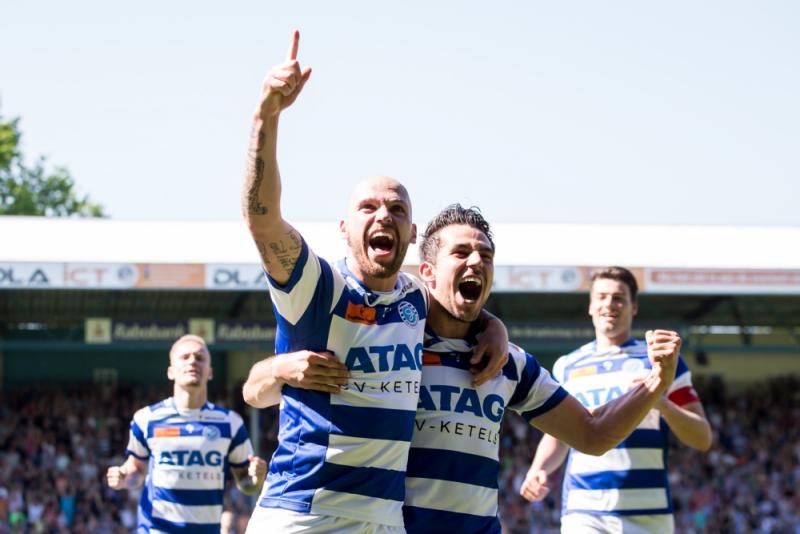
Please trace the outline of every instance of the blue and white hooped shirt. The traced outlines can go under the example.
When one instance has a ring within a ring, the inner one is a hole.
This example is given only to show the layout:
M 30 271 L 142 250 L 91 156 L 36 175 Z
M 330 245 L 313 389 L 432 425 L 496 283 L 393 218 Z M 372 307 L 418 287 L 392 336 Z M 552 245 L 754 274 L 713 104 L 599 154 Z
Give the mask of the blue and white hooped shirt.
M 668 427 L 655 408 L 620 445 L 601 456 L 593 456 L 571 449 L 564 478 L 562 513 L 579 513 L 624 515 L 671 514 L 673 510 L 667 471 Z M 596 342 L 589 343 L 556 361 L 553 372 L 555 378 L 588 409 L 602 405 L 624 394 L 631 386 L 634 379 L 645 377 L 651 368 L 645 341 L 631 339 L 622 345 L 600 350 L 596 350 Z M 681 406 L 699 400 L 691 381 L 691 374 L 683 359 L 679 358 L 675 379 L 667 393 L 669 399 Z
M 551 410 L 566 397 L 567 393 L 532 356 L 513 344 L 509 344 L 509 360 L 498 376 L 477 387 L 473 386 L 469 365 L 473 345 L 463 340 L 439 338 L 430 333 L 425 339 L 424 368 L 407 472 L 404 513 L 407 532 L 411 534 L 458 533 L 501 533 L 498 515 L 499 435 L 502 418 L 507 408 L 519 413 L 528 421 Z
M 330 351 L 346 364 L 352 377 L 341 393 L 333 394 L 284 386 L 281 401 L 279 443 L 270 463 L 269 473 L 259 501 L 261 507 L 276 507 L 300 512 L 341 517 L 372 523 L 401 526 L 407 458 L 414 425 L 422 366 L 423 335 L 427 313 L 426 293 L 418 280 L 400 272 L 394 290 L 384 293 L 372 292 L 350 273 L 343 259 L 333 266 L 313 253 L 303 241 L 300 257 L 288 282 L 281 286 L 268 277 L 277 323 L 276 354 L 304 349 Z
M 229 466 L 246 467 L 253 449 L 241 417 L 232 411 L 207 402 L 201 409 L 178 411 L 172 397 L 137 411 L 131 421 L 129 442 L 126 452 L 141 460 L 149 460 L 149 470 L 139 503 L 137 532 L 151 532 L 205 534 L 219 533 L 226 473 Z

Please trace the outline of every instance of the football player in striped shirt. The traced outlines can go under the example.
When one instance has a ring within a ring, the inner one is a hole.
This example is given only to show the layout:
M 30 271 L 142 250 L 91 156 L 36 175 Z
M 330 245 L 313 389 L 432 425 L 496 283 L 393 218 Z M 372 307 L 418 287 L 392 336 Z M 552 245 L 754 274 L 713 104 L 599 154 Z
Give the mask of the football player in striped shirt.
M 248 494 L 258 493 L 266 473 L 266 462 L 253 454 L 252 446 L 241 417 L 233 411 L 207 402 L 207 382 L 212 376 L 211 355 L 204 340 L 198 336 L 186 335 L 176 341 L 170 351 L 170 363 L 166 375 L 175 383 L 173 396 L 158 403 L 138 410 L 132 419 L 126 460 L 122 465 L 109 467 L 106 480 L 112 489 L 136 488 L 144 484 L 139 503 L 137 533 L 219 533 L 226 473 L 230 469 L 239 489 Z
M 416 238 L 408 192 L 398 181 L 387 177 L 371 178 L 359 184 L 350 195 L 346 219 L 339 226 L 347 247 L 346 259 L 331 263 L 316 256 L 298 232 L 281 216 L 280 195 L 281 183 L 275 151 L 280 113 L 294 102 L 311 74 L 310 68 L 301 69 L 297 60 L 299 34 L 294 31 L 286 61 L 272 69 L 264 83 L 259 105 L 254 117 L 254 130 L 243 192 L 244 215 L 266 271 L 277 324 L 276 349 L 280 354 L 304 349 L 330 352 L 336 356 L 304 353 L 273 358 L 254 366 L 243 391 L 246 402 L 258 408 L 281 402 L 279 443 L 271 461 L 266 483 L 248 526 L 248 532 L 335 532 L 382 533 L 401 532 L 405 471 L 419 393 L 424 327 L 428 313 L 427 295 L 420 280 L 399 271 L 408 247 Z M 474 378 L 480 383 L 500 370 L 506 358 L 507 334 L 503 326 L 494 326 L 502 330 L 499 338 L 487 332 L 483 338 L 495 339 L 492 364 Z M 321 378 L 306 390 L 302 377 L 308 374 Z M 472 358 L 480 359 L 481 347 Z
M 671 386 L 637 428 L 617 447 L 598 458 L 573 450 L 557 436 L 545 435 L 541 441 L 520 492 L 530 501 L 543 499 L 549 491 L 548 478 L 569 457 L 563 483 L 561 530 L 565 533 L 669 533 L 674 531 L 673 509 L 667 473 L 668 434 L 670 430 L 686 445 L 705 452 L 711 446 L 712 434 L 700 400 L 692 385 L 691 374 L 682 358 L 678 358 L 676 373 Z M 598 410 L 640 381 L 651 366 L 647 356 L 647 341 L 631 338 L 632 321 L 637 311 L 637 281 L 630 271 L 621 267 L 609 267 L 592 273 L 589 312 L 595 328 L 596 339 L 556 361 L 553 376 L 589 409 Z
M 472 384 L 468 356 L 475 341 L 470 329 L 471 323 L 488 298 L 492 286 L 495 249 L 489 225 L 476 208 L 466 209 L 456 204 L 445 209 L 429 223 L 420 243 L 420 275 L 430 291 L 431 305 L 423 356 L 423 375 L 406 479 L 405 524 L 408 534 L 461 533 L 501 533 L 498 513 L 499 435 L 502 418 L 507 408 L 516 411 L 531 424 L 589 454 L 600 454 L 613 447 L 632 431 L 668 387 L 674 372 L 680 339 L 674 332 L 656 331 L 649 350 L 655 363 L 653 372 L 638 386 L 626 395 L 591 413 L 558 384 L 533 356 L 510 343 L 509 360 L 499 375 L 478 386 Z

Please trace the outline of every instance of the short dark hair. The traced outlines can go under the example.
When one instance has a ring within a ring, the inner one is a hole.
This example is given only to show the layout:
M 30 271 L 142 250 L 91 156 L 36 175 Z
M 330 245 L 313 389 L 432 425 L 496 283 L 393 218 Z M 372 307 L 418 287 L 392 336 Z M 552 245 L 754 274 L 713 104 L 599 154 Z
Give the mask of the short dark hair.
M 631 271 L 623 267 L 617 266 L 611 266 L 600 269 L 594 270 L 591 275 L 591 281 L 590 288 L 597 279 L 612 279 L 623 283 L 627 285 L 629 289 L 632 301 L 636 301 L 638 293 L 638 284 L 635 277 Z
M 432 263 L 438 251 L 440 244 L 439 232 L 447 226 L 460 224 L 467 225 L 480 231 L 486 236 L 494 252 L 495 247 L 489 223 L 485 220 L 478 207 L 465 208 L 457 203 L 446 207 L 429 222 L 419 244 L 420 261 Z

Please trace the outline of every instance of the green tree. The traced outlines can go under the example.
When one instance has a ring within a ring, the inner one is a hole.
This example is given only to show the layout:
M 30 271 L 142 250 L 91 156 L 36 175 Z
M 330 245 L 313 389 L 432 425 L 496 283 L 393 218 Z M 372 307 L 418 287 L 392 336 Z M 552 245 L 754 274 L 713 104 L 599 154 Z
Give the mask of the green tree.
M 63 167 L 54 167 L 51 172 L 45 168 L 46 158 L 41 156 L 30 166 L 26 165 L 23 155 L 19 147 L 21 135 L 18 125 L 19 119 L 6 120 L 0 114 L 0 215 L 72 216 L 91 217 L 105 217 L 103 207 L 90 201 L 87 195 L 81 196 L 77 192 L 74 180 L 67 169 Z

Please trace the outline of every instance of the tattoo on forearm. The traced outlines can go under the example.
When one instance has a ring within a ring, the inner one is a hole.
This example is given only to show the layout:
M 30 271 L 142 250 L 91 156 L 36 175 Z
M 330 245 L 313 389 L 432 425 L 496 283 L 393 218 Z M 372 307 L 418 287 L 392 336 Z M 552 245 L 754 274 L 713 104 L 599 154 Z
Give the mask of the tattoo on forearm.
M 263 215 L 267 214 L 267 208 L 259 201 L 259 191 L 264 175 L 264 161 L 258 156 L 258 152 L 263 143 L 264 135 L 258 128 L 255 128 L 248 154 L 247 175 L 248 175 L 247 192 L 247 212 L 252 215 Z

